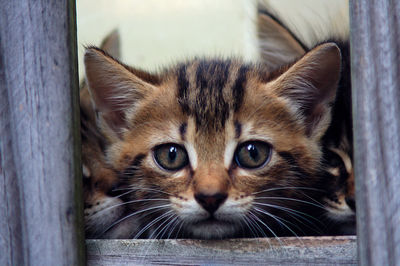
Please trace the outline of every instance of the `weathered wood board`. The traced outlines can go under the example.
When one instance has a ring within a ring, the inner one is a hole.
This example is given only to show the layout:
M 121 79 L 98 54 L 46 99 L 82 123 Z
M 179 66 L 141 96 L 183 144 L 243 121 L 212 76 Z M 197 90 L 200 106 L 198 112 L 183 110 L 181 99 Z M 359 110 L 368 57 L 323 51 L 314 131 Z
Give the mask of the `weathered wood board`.
M 84 263 L 84 244 L 82 216 L 81 166 L 80 161 L 78 90 L 76 52 L 75 0 L 59 1 L 0 0 L 0 194 L 0 265 L 79 265 Z
M 77 265 L 82 263 L 83 249 L 82 221 L 79 215 L 81 208 L 79 177 L 79 147 L 77 78 L 76 63 L 75 1 L 56 1 L 0 0 L 0 241 L 0 265 Z M 353 92 L 355 132 L 355 160 L 358 224 L 358 247 L 360 263 L 364 265 L 400 265 L 400 135 L 400 1 L 390 0 L 350 1 L 351 23 Z M 315 238 L 247 239 L 216 241 L 174 240 L 87 240 L 88 265 L 120 265 L 124 264 L 169 265 L 228 264 L 235 265 L 311 265 L 338 264 L 349 265 L 357 263 L 356 237 L 329 237 Z
M 186 239 L 170 240 L 86 240 L 88 265 L 213 265 L 357 265 L 357 259 L 356 236 L 342 236 L 340 237 L 322 237 L 280 238 L 280 240 L 272 238 L 239 239 L 223 240 L 190 240 Z
M 351 40 L 352 65 L 353 113 L 355 152 L 354 156 L 355 164 L 358 237 L 358 248 L 361 265 L 400 265 L 400 117 L 400 1 L 394 0 L 362 0 L 350 2 Z

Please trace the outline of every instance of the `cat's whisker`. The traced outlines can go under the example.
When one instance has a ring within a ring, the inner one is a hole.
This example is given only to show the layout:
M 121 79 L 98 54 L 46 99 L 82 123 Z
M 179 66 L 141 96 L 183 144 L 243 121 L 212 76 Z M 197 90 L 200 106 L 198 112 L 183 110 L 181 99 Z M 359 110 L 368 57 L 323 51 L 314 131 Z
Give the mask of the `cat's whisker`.
M 164 234 L 166 233 L 168 229 L 171 224 L 176 219 L 176 215 L 172 214 L 168 216 L 163 223 L 160 224 L 155 230 L 155 232 L 160 229 L 159 233 L 156 234 L 154 238 L 156 239 L 161 238 L 159 239 L 163 239 Z M 150 238 L 153 238 L 151 235 Z M 163 228 L 160 228 L 161 227 Z
M 156 211 L 170 208 L 171 205 L 170 204 L 166 204 L 164 205 L 154 206 L 132 213 L 116 221 L 107 228 L 100 234 L 103 235 L 109 230 L 118 224 L 127 219 L 139 214 L 152 210 Z
M 274 235 L 276 235 L 275 232 L 264 223 L 261 220 L 256 214 L 251 211 L 248 213 L 252 216 L 249 217 L 253 217 L 252 220 L 253 220 L 255 224 L 257 224 L 261 222 L 268 230 L 269 231 Z M 266 236 L 265 236 L 266 240 L 267 240 L 268 244 L 273 251 L 277 252 L 273 245 L 271 244 L 270 237 Z M 276 236 L 274 237 L 278 240 L 280 247 L 284 247 L 283 246 L 281 239 L 278 237 Z M 259 226 L 258 226 L 263 233 L 265 231 Z M 263 234 L 265 235 L 265 233 Z
M 107 211 L 114 208 L 129 204 L 142 202 L 159 201 L 165 201 L 170 202 L 166 199 L 142 199 L 138 200 L 133 200 L 124 202 L 110 206 L 99 211 L 96 213 L 100 213 L 106 211 Z
M 264 214 L 268 216 L 269 216 L 275 220 L 280 224 L 282 225 L 292 233 L 300 242 L 304 245 L 304 244 L 297 234 L 289 227 L 284 223 L 287 222 L 293 225 L 293 224 L 286 220 L 278 216 L 276 216 L 264 210 L 260 209 L 256 207 L 252 208 L 260 213 Z M 256 217 L 258 218 L 257 215 Z
M 264 230 L 258 225 L 258 221 L 251 217 L 256 215 L 251 211 L 247 214 L 251 214 L 246 216 L 245 216 L 243 221 L 247 222 L 246 223 L 246 224 L 251 231 L 253 235 L 253 237 L 259 237 L 258 232 L 257 234 L 253 232 L 254 226 L 252 225 L 254 225 L 258 228 L 256 228 L 262 235 L 266 240 L 269 246 L 273 251 L 277 252 L 273 245 L 271 244 L 270 237 L 268 237 Z
M 118 187 L 120 188 L 116 188 L 111 191 L 115 192 L 128 190 L 132 190 L 132 188 L 128 187 Z
M 158 189 L 142 187 L 138 187 L 130 186 L 131 187 L 124 189 L 127 190 L 125 189 L 130 189 L 132 193 L 133 192 L 139 191 L 150 192 L 157 192 L 161 194 L 164 194 L 170 196 L 175 196 L 171 193 L 169 193 Z
M 253 207 L 253 211 L 254 210 L 260 213 L 268 216 L 274 219 L 274 220 L 278 222 L 278 224 L 282 224 L 283 226 L 283 222 L 291 223 L 293 225 L 290 221 L 288 221 L 285 219 L 281 217 L 274 215 L 267 211 L 263 209 L 261 209 L 257 207 Z M 293 232 L 295 236 L 296 235 L 297 236 L 298 235 Z M 288 228 L 287 228 L 287 229 L 291 230 Z
M 272 204 L 257 202 L 256 201 L 252 203 L 256 205 L 258 205 L 265 206 L 282 210 L 287 211 L 287 212 L 297 216 L 308 222 L 313 225 L 314 225 L 314 223 L 302 216 L 310 217 L 308 218 L 310 218 L 317 222 L 321 222 L 318 219 L 313 216 L 303 212 L 290 208 L 274 204 Z
M 246 225 L 244 221 L 245 217 L 244 216 L 240 219 L 238 219 L 238 224 L 239 224 L 241 228 L 241 231 L 244 235 L 245 229 L 246 228 L 247 230 L 247 223 Z M 253 237 L 255 237 L 254 235 Z
M 308 198 L 312 201 L 316 203 L 317 204 L 318 204 L 323 207 L 324 207 L 325 210 L 325 206 L 319 202 L 315 199 L 308 195 L 302 192 L 300 192 L 301 194 Z
M 288 186 L 284 187 L 279 187 L 267 189 L 259 191 L 252 193 L 252 195 L 257 195 L 261 193 L 269 192 L 273 191 L 282 190 L 292 189 L 297 191 L 297 190 L 301 191 L 302 190 L 310 190 L 314 191 L 323 192 L 323 190 L 315 188 L 307 187 L 301 187 L 291 186 Z
M 306 227 L 312 231 L 318 233 L 318 234 L 322 234 L 322 232 L 316 224 L 315 224 L 309 220 L 302 216 L 303 215 L 308 216 L 312 218 L 317 222 L 321 223 L 319 220 L 314 217 L 308 215 L 304 213 L 288 208 L 282 207 L 282 206 L 267 204 L 258 204 L 258 205 L 266 206 L 284 211 L 291 217 L 295 220 L 300 224 Z M 305 233 L 300 227 L 295 224 L 294 224 L 289 221 L 285 220 L 287 222 L 291 224 L 301 231 L 305 236 Z M 309 225 L 300 220 L 299 218 L 309 223 Z M 256 202 L 255 205 L 257 205 L 257 204 Z M 315 227 L 310 227 L 313 226 Z
M 177 216 L 173 219 L 172 223 L 173 221 L 173 225 L 171 225 L 171 229 L 169 231 L 169 235 L 168 233 L 167 239 L 171 239 L 170 238 L 172 234 L 175 230 L 176 227 L 179 223 L 179 217 Z
M 245 218 L 244 222 L 245 221 L 247 226 L 250 230 L 253 235 L 253 237 L 259 237 L 261 236 L 257 233 L 259 233 L 259 229 L 254 226 L 255 222 L 249 217 L 245 217 Z
M 177 231 L 176 230 L 175 238 L 176 240 L 179 235 L 179 233 L 180 233 L 182 228 L 184 224 L 184 221 L 180 219 L 178 221 L 178 225 L 180 222 L 180 225 Z
M 133 238 L 134 239 L 136 239 L 141 235 L 148 229 L 159 221 L 163 219 L 166 216 L 171 215 L 172 212 L 173 214 L 173 210 L 170 210 L 155 219 L 150 222 L 139 231 Z M 151 236 L 150 237 L 151 239 Z
M 260 227 L 257 221 L 257 219 L 256 221 L 253 217 L 253 213 L 251 211 L 249 212 L 250 216 L 247 217 L 253 222 L 253 223 L 257 230 L 261 233 L 262 237 L 268 238 L 266 237 L 268 237 L 264 230 Z
M 146 238 L 151 239 L 157 239 L 158 235 L 163 231 L 165 227 L 161 230 L 160 231 L 155 237 L 153 237 L 154 233 L 158 231 L 158 230 L 164 223 L 170 219 L 170 218 L 176 216 L 172 213 L 168 213 L 168 212 L 159 217 L 160 218 L 162 219 L 165 218 L 165 221 L 159 225 L 149 237 Z M 143 263 L 150 249 L 153 247 L 154 243 L 155 242 L 151 242 L 150 245 L 148 245 L 146 249 L 143 253 L 144 254 L 143 261 Z M 149 227 L 149 228 L 154 225 L 154 220 Z M 167 218 L 164 217 L 168 216 L 167 217 Z M 158 222 L 157 220 L 156 222 Z
M 119 188 L 112 190 L 115 191 L 119 191 L 130 190 L 114 197 L 119 198 L 125 196 L 131 193 L 133 193 L 137 191 L 143 191 L 156 192 L 162 194 L 168 195 L 169 196 L 173 196 L 171 195 L 173 194 L 169 193 L 159 190 L 155 189 L 141 188 L 132 188 L 127 187 L 129 188 Z M 167 200 L 169 199 L 164 199 Z
M 281 246 L 283 246 L 282 243 L 281 239 L 277 236 L 277 234 L 273 231 L 271 227 L 270 227 L 265 223 L 256 215 L 252 212 L 250 210 L 249 214 L 252 215 L 253 218 L 259 223 L 260 223 L 271 232 L 276 239 L 277 239 Z M 266 212 L 263 214 L 272 215 L 267 212 Z M 257 208 L 252 208 L 257 211 L 258 211 Z
M 262 221 L 256 214 L 250 211 L 251 215 L 255 216 L 253 217 L 255 218 L 261 222 L 265 227 L 267 225 L 263 222 Z M 281 243 L 285 241 L 281 241 L 281 240 L 279 237 L 275 237 L 278 241 L 281 248 L 285 246 L 283 245 L 286 245 L 286 243 Z M 284 222 L 283 222 L 279 220 L 277 220 L 278 224 L 283 224 L 285 226 Z M 268 242 L 269 244 L 273 250 L 274 250 L 273 246 L 271 244 L 269 240 Z M 275 232 L 271 230 L 268 231 L 271 231 L 273 233 Z M 296 237 L 298 236 L 295 233 Z M 254 210 L 257 211 L 259 210 Z M 284 249 L 283 251 L 285 251 Z
M 285 197 L 281 197 L 269 196 L 271 197 L 265 196 L 267 197 L 257 197 L 257 199 L 279 200 L 283 200 L 294 201 L 302 203 L 307 204 L 320 208 L 325 209 L 325 206 L 319 203 L 320 204 L 316 204 L 308 201 L 292 198 Z
M 161 239 L 169 223 L 175 216 L 173 213 L 170 213 L 169 215 L 163 218 L 164 220 L 154 229 L 152 233 L 149 237 L 151 239 Z
M 153 231 L 148 238 L 151 239 L 158 239 L 159 235 L 161 240 L 161 238 L 162 234 L 165 228 L 169 222 L 171 218 L 173 218 L 175 215 L 172 213 L 167 213 L 169 214 L 163 216 L 161 220 L 158 220 L 162 222 L 160 222 L 157 227 L 152 230 Z
M 251 232 L 254 238 L 255 237 L 259 237 L 259 234 L 257 232 L 256 228 L 254 228 L 254 223 L 250 217 L 245 216 L 243 220 L 248 228 Z M 255 229 L 256 231 L 254 231 Z
M 126 192 L 118 195 L 119 196 L 115 196 L 116 198 L 120 198 L 124 196 L 133 192 L 135 191 L 130 190 Z M 118 190 L 113 190 L 114 192 Z M 120 191 L 122 191 L 121 189 Z

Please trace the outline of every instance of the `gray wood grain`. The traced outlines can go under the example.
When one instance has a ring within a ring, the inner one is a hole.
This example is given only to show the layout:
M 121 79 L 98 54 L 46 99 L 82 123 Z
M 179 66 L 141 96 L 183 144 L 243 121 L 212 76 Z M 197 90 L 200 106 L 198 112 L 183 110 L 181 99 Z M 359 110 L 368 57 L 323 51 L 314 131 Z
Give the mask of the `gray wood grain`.
M 352 74 L 355 152 L 355 163 L 356 185 L 359 256 L 362 265 L 400 265 L 400 116 L 400 1 L 392 0 L 361 0 L 359 1 L 350 1 L 352 69 Z
M 215 241 L 182 239 L 178 240 L 87 240 L 87 247 L 88 265 L 213 265 L 357 265 L 357 259 L 356 236 L 346 237 L 322 237 L 282 238 L 278 239 L 268 238 L 236 239 Z
M 79 118 L 76 48 L 75 1 L 58 1 L 0 0 L 0 164 L 0 265 L 81 265 L 84 261 L 84 239 L 83 235 L 80 167 Z

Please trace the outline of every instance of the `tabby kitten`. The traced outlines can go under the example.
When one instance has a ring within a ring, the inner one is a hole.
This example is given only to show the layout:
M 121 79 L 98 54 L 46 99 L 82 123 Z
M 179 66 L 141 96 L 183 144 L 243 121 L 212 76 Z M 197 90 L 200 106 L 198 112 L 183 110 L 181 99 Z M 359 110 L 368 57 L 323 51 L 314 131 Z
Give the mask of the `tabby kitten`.
M 126 211 L 125 205 L 118 195 L 117 186 L 120 182 L 116 172 L 107 164 L 104 152 L 107 141 L 96 126 L 95 115 L 88 88 L 85 82 L 81 82 L 80 91 L 81 129 L 82 151 L 83 175 L 84 201 L 85 234 L 87 238 L 125 238 L 134 232 L 136 227 L 134 218 L 120 223 L 118 222 L 124 215 Z M 119 34 L 116 30 L 106 36 L 101 45 L 102 48 L 117 57 L 120 55 Z
M 110 142 L 106 149 L 107 162 L 130 183 L 131 192 L 127 195 L 132 202 L 132 213 L 128 216 L 140 219 L 141 230 L 133 237 L 152 238 L 189 237 L 206 239 L 255 236 L 269 236 L 303 234 L 315 230 L 314 220 L 310 215 L 318 209 L 321 195 L 319 189 L 324 181 L 320 174 L 322 153 L 320 141 L 330 123 L 331 105 L 335 98 L 340 72 L 340 51 L 335 44 L 328 43 L 316 47 L 295 63 L 272 72 L 264 66 L 248 64 L 236 59 L 195 59 L 182 63 L 156 74 L 152 74 L 124 65 L 97 47 L 86 48 L 85 65 L 88 85 L 98 114 L 97 123 Z
M 324 206 L 327 211 L 325 215 L 328 220 L 326 231 L 328 234 L 335 235 L 356 235 L 355 219 L 356 221 L 355 212 L 354 175 L 351 160 L 347 153 L 340 149 L 331 148 L 324 152 L 326 159 L 326 170 L 325 174 L 331 182 L 329 186 L 327 195 L 324 199 Z
M 103 145 L 103 139 L 94 126 L 88 119 L 88 114 L 81 105 L 81 120 L 82 152 L 83 174 L 84 202 L 85 234 L 89 238 L 101 238 L 103 232 L 123 215 L 125 209 L 121 199 L 114 197 L 113 190 L 118 182 L 117 174 L 106 164 L 103 152 L 101 148 Z
M 355 234 L 355 212 L 354 189 L 354 179 L 352 163 L 353 146 L 352 125 L 350 65 L 350 49 L 348 40 L 343 40 L 343 35 L 335 39 L 335 32 L 332 32 L 332 38 L 337 40 L 334 42 L 339 46 L 342 56 L 342 62 L 341 77 L 338 86 L 336 101 L 332 109 L 332 121 L 327 131 L 323 137 L 322 142 L 324 149 L 324 158 L 323 160 L 326 170 L 324 174 L 329 182 L 326 184 L 327 194 L 323 201 L 326 211 L 325 216 L 329 218 L 331 224 L 328 228 L 328 233 L 351 234 Z M 261 60 L 272 68 L 289 63 L 304 55 L 310 48 L 306 47 L 276 16 L 271 15 L 267 6 L 259 6 L 257 26 Z M 311 28 L 307 30 L 313 32 L 313 36 L 316 42 L 320 42 L 324 40 L 318 40 L 318 31 Z M 322 35 L 327 35 L 326 31 Z
M 82 147 L 83 178 L 84 198 L 84 208 L 85 234 L 87 238 L 126 238 L 133 234 L 138 227 L 134 218 L 121 222 L 118 221 L 123 218 L 126 213 L 126 205 L 117 194 L 122 191 L 116 189 L 118 184 L 120 183 L 117 174 L 106 162 L 102 148 L 104 145 L 104 140 L 97 130 L 92 121 L 88 119 L 88 114 L 81 104 L 81 125 Z

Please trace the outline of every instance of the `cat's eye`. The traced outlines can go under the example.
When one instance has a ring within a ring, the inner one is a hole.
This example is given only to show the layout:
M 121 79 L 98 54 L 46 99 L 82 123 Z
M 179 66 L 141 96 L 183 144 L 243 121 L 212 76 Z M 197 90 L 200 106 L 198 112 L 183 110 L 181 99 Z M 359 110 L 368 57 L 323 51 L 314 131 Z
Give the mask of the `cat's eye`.
M 176 171 L 181 169 L 188 165 L 188 156 L 186 150 L 181 146 L 177 144 L 171 144 L 163 144 L 155 147 L 154 152 L 154 158 L 157 164 L 162 168 L 166 170 L 172 171 Z
M 238 166 L 243 168 L 252 169 L 258 168 L 266 164 L 269 160 L 271 156 L 271 152 L 272 150 L 270 144 L 260 141 L 249 141 L 241 144 L 236 149 L 234 157 L 236 162 Z

